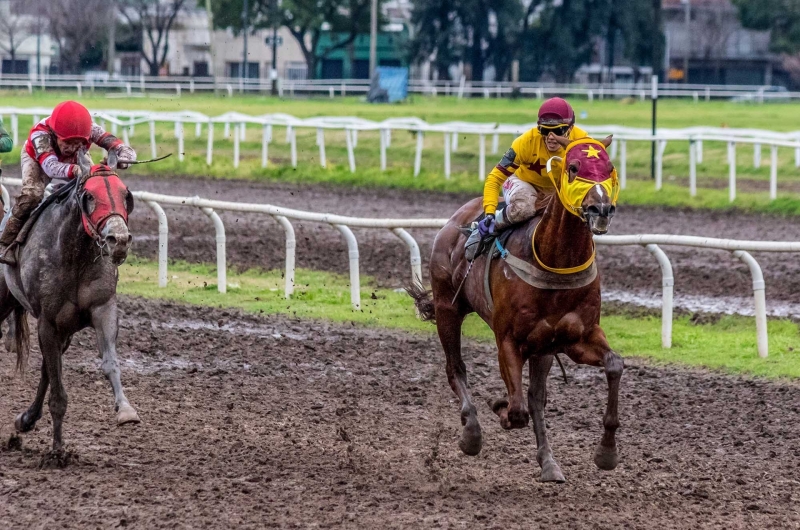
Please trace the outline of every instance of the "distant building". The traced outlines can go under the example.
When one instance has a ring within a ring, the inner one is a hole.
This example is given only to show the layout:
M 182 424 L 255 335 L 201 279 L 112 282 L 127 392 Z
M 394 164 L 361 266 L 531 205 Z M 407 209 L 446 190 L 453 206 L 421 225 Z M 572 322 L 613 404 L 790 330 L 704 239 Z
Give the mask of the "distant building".
M 736 7 L 728 0 L 662 0 L 666 48 L 665 64 L 669 81 L 703 84 L 766 85 L 786 84 L 790 81 L 782 69 L 780 57 L 770 52 L 770 32 L 744 29 L 739 21 Z
M 39 29 L 45 26 L 41 19 L 22 2 L 10 0 L 0 0 L 0 75 L 16 74 L 21 75 L 28 75 L 32 80 L 36 79 L 37 70 L 45 74 L 49 71 L 54 55 L 54 43 L 48 35 Z
M 209 42 L 208 17 L 204 9 L 189 9 L 180 13 L 169 35 L 166 60 L 161 72 L 163 75 L 204 77 L 209 76 L 237 78 L 241 76 L 243 64 L 244 39 L 242 35 L 235 36 L 232 30 L 214 30 L 213 35 L 213 44 L 214 56 L 212 60 Z M 305 59 L 299 45 L 287 28 L 280 28 L 277 37 L 277 76 L 289 79 L 303 79 L 307 76 Z M 247 77 L 251 79 L 264 79 L 269 78 L 273 63 L 271 40 L 274 32 L 270 29 L 256 31 L 248 35 Z M 129 53 L 118 60 L 118 71 L 124 74 L 131 69 Z M 148 55 L 151 48 L 148 39 L 143 38 L 143 44 Z M 141 71 L 147 72 L 146 62 L 139 57 Z

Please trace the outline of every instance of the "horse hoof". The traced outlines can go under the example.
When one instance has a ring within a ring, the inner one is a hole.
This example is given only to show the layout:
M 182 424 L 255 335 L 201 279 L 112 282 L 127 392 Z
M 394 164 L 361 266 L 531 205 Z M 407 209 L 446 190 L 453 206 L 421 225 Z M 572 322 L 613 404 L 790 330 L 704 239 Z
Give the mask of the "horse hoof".
M 560 468 L 556 462 L 551 461 L 545 463 L 542 467 L 540 482 L 547 482 L 564 483 L 565 479 L 563 474 Z
M 464 427 L 461 438 L 459 442 L 459 446 L 463 453 L 469 456 L 475 456 L 479 454 L 482 448 L 482 435 L 480 427 L 481 426 L 477 425 Z
M 15 428 L 18 433 L 23 433 L 31 431 L 35 425 L 35 421 L 26 421 L 26 412 L 24 412 L 17 415 L 14 422 Z
M 41 459 L 39 465 L 39 469 L 62 469 L 68 466 L 73 458 L 74 454 L 63 450 L 54 450 L 44 455 Z
M 598 445 L 595 451 L 594 458 L 594 462 L 599 469 L 609 471 L 615 469 L 620 461 L 616 447 L 608 448 L 601 445 Z
M 133 407 L 129 405 L 121 406 L 117 415 L 117 424 L 122 425 L 130 423 L 140 423 L 140 419 L 137 413 Z

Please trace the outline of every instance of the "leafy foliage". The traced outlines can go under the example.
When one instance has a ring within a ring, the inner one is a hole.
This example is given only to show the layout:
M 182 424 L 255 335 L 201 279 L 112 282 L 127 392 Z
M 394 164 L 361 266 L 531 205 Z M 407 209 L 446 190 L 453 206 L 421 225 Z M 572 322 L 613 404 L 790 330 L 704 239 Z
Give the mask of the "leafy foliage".
M 733 0 L 734 5 L 738 8 L 742 25 L 747 28 L 761 30 L 771 30 L 771 47 L 775 52 L 792 54 L 800 52 L 800 4 L 795 0 Z

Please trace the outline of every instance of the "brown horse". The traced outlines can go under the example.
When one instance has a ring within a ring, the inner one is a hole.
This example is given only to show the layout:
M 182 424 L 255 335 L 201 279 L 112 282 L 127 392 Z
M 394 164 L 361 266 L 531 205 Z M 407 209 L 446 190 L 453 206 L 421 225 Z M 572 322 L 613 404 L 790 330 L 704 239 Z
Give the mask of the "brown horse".
M 600 278 L 595 274 L 588 284 L 574 288 L 536 288 L 523 281 L 505 260 L 488 261 L 486 254 L 477 258 L 467 276 L 469 264 L 464 258 L 465 236 L 459 228 L 475 220 L 482 209 L 480 199 L 475 199 L 458 210 L 436 237 L 430 262 L 432 294 L 417 286 L 409 290 L 423 319 L 434 320 L 446 357 L 446 372 L 451 387 L 459 399 L 463 431 L 459 446 L 465 454 L 477 456 L 482 446 L 481 429 L 468 387 L 466 369 L 461 352 L 461 326 L 466 315 L 475 311 L 495 333 L 501 374 L 507 389 L 507 398 L 496 400 L 491 406 L 505 429 L 525 428 L 532 413 L 542 481 L 565 481 L 547 440 L 544 414 L 547 399 L 546 383 L 555 355 L 563 352 L 576 363 L 604 367 L 608 385 L 608 402 L 603 422 L 605 431 L 594 455 L 594 462 L 600 469 L 613 470 L 618 463 L 615 435 L 618 425 L 618 394 L 623 365 L 622 358 L 611 349 L 599 324 L 601 303 Z M 559 194 L 544 196 L 539 203 L 541 215 L 514 228 L 504 245 L 507 252 L 525 259 L 546 277 L 549 271 L 563 272 L 593 263 L 594 257 L 593 233 L 604 234 L 615 211 L 613 192 L 608 192 L 609 182 L 616 182 L 616 174 L 605 150 L 611 142 L 610 137 L 601 142 L 577 144 L 560 138 L 567 149 Z M 523 396 L 522 371 L 528 360 L 530 382 L 526 401 Z M 581 196 L 569 203 L 577 186 Z M 570 275 L 555 274 L 552 279 L 568 279 Z M 486 293 L 485 284 L 490 286 L 490 298 Z M 581 274 L 585 282 L 588 269 Z

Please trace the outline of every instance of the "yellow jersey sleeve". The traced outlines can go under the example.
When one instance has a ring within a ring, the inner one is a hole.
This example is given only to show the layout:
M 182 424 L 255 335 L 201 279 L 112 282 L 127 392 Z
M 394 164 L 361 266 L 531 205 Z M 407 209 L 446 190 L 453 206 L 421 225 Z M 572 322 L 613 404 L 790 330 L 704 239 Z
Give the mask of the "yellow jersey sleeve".
M 524 147 L 525 143 L 524 137 L 529 133 L 526 133 L 515 139 L 511 147 L 503 156 L 499 163 L 495 166 L 487 177 L 484 187 L 483 202 L 484 210 L 486 214 L 494 214 L 497 208 L 502 187 L 507 178 L 513 175 L 519 167 L 521 157 L 520 154 Z

